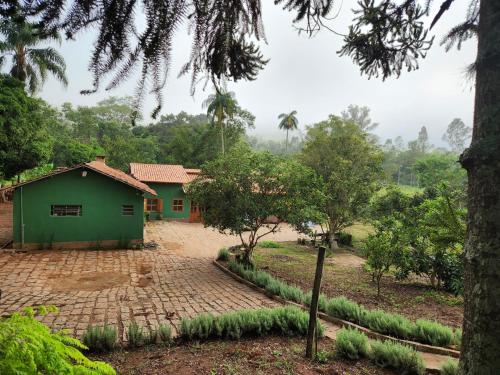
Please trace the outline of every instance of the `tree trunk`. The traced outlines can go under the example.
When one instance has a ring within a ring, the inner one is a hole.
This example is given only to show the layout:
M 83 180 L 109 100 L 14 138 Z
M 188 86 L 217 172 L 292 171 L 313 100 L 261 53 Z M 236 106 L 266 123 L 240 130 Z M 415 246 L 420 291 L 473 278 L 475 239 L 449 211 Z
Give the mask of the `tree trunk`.
M 471 146 L 462 155 L 460 161 L 468 173 L 468 216 L 465 246 L 464 279 L 464 295 L 465 305 L 460 373 L 469 375 L 498 374 L 500 367 L 500 284 L 500 0 L 480 0 L 480 18 L 478 32 L 478 54 L 476 64 L 476 85 L 474 123 Z
M 285 149 L 285 153 L 287 153 L 288 141 L 288 133 L 289 129 L 287 129 L 286 132 L 286 140 Z
M 339 248 L 338 244 L 335 237 L 336 227 L 333 223 L 330 223 L 329 228 L 329 233 L 330 249 L 332 252 L 338 250 Z

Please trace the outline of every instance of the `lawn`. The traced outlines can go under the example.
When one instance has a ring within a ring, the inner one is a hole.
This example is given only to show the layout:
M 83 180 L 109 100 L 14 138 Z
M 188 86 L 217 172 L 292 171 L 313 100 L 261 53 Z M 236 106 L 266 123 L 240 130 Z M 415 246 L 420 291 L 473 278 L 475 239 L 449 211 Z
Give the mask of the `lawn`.
M 253 375 L 264 374 L 321 374 L 384 375 L 395 374 L 393 372 L 376 367 L 365 360 L 353 362 L 333 358 L 334 344 L 331 340 L 325 338 L 319 341 L 318 349 L 329 353 L 330 357 L 327 362 L 323 364 L 304 359 L 305 339 L 271 336 L 266 337 L 243 339 L 236 341 L 212 341 L 204 343 L 188 343 L 169 348 L 159 346 L 149 347 L 128 351 L 118 351 L 103 355 L 93 355 L 94 359 L 104 360 L 114 366 L 118 373 L 123 375 L 142 374 L 146 375 L 161 374 L 175 374 L 179 375 L 196 374 L 236 374 L 240 375 L 249 374 Z
M 343 249 L 334 254 L 328 254 L 323 271 L 322 292 L 329 297 L 344 296 L 357 302 L 370 309 L 379 309 L 404 315 L 413 320 L 420 318 L 435 320 L 454 327 L 460 327 L 463 316 L 463 302 L 461 297 L 456 297 L 448 293 L 432 289 L 426 280 L 414 278 L 410 280 L 398 281 L 391 275 L 384 277 L 382 281 L 382 296 L 378 300 L 376 286 L 372 281 L 371 276 L 363 267 L 364 259 L 357 256 L 351 251 Z M 256 248 L 254 259 L 256 266 L 289 283 L 300 287 L 308 292 L 312 287 L 316 263 L 316 252 L 313 247 L 300 245 L 290 242 L 286 242 L 279 248 Z

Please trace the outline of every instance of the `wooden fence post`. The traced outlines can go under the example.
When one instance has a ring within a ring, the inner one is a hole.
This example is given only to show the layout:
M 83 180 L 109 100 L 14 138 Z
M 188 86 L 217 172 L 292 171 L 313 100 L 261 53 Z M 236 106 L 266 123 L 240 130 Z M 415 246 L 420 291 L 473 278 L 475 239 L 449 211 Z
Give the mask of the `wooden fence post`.
M 325 256 L 326 248 L 325 246 L 319 246 L 318 253 L 317 264 L 313 288 L 310 309 L 308 332 L 307 336 L 306 357 L 312 359 L 315 357 L 317 348 L 316 335 L 316 323 L 317 317 L 318 303 L 320 291 L 324 260 Z

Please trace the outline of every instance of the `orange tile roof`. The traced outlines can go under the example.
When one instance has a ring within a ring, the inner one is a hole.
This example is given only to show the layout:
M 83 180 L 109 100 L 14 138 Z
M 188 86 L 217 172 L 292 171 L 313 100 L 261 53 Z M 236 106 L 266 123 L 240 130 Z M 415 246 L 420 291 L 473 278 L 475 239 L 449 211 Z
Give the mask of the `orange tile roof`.
M 9 187 L 13 189 L 34 182 L 56 175 L 81 168 L 87 168 L 123 183 L 135 188 L 141 191 L 157 195 L 156 191 L 152 189 L 147 185 L 127 174 L 119 170 L 110 167 L 101 161 L 93 161 L 91 162 L 77 165 L 67 168 L 57 168 L 56 170 L 52 171 L 47 174 Z
M 201 172 L 201 169 L 193 169 L 185 168 L 186 173 L 187 173 L 189 178 L 189 182 L 193 181 Z
M 195 178 L 191 176 L 198 170 L 190 169 L 186 169 L 180 165 L 154 164 L 130 163 L 130 172 L 132 176 L 141 181 L 147 182 L 168 183 L 176 183 L 183 184 L 188 183 Z
M 147 192 L 156 196 L 158 194 L 147 185 L 131 176 L 119 170 L 107 166 L 104 162 L 100 161 L 93 161 L 85 164 L 85 166 L 97 172 L 101 173 L 117 180 L 121 182 L 129 185 L 137 189 L 142 191 Z

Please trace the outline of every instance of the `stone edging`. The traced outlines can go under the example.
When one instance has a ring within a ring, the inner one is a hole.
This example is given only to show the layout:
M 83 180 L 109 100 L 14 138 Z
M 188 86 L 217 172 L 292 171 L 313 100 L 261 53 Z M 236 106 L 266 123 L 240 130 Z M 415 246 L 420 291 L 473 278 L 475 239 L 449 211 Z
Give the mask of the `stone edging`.
M 386 340 L 390 340 L 394 342 L 401 343 L 414 348 L 419 351 L 429 353 L 442 355 L 459 358 L 460 352 L 449 348 L 439 347 L 396 338 L 378 333 L 366 328 L 350 322 L 330 316 L 322 312 L 318 311 L 318 316 L 324 320 L 333 323 L 342 327 L 350 327 L 355 328 L 363 332 L 369 337 L 373 339 Z M 213 264 L 224 272 L 240 282 L 259 292 L 264 294 L 270 298 L 284 304 L 292 305 L 300 308 L 304 310 L 310 310 L 307 306 L 286 300 L 263 289 L 234 273 L 216 260 L 213 260 Z

